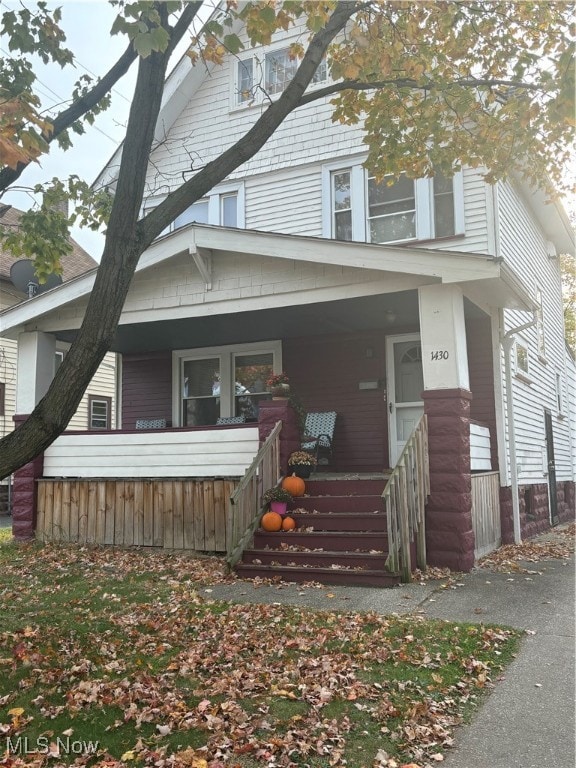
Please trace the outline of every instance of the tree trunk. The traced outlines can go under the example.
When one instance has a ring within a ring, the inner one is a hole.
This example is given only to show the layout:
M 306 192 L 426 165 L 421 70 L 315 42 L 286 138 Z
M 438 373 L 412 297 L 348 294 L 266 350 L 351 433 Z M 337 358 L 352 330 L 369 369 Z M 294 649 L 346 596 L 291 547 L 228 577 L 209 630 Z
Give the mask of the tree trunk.
M 357 8 L 356 2 L 340 2 L 325 27 L 314 36 L 294 78 L 279 99 L 271 105 L 244 137 L 177 190 L 140 222 L 138 220 L 156 122 L 160 107 L 167 61 L 174 42 L 165 53 L 154 53 L 140 61 L 137 83 L 127 128 L 113 206 L 107 230 L 104 251 L 80 331 L 58 371 L 48 391 L 25 422 L 0 442 L 0 478 L 5 477 L 46 449 L 64 429 L 75 412 L 88 385 L 106 353 L 110 349 L 125 300 L 140 256 L 153 240 L 178 214 L 258 152 L 291 111 L 296 109 L 328 46 Z M 166 26 L 166 10 L 162 2 L 157 7 Z

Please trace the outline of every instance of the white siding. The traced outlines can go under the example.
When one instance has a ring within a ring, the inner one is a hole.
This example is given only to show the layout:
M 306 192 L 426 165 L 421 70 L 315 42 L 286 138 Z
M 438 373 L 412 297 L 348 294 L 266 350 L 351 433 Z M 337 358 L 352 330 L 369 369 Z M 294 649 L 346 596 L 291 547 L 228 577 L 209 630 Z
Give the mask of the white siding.
M 536 297 L 536 287 L 542 291 L 546 353 L 544 357 L 538 354 L 538 335 L 535 325 L 517 334 L 517 338 L 528 348 L 530 372 L 529 377 L 513 375 L 513 390 L 518 467 L 518 476 L 521 483 L 546 481 L 546 448 L 544 422 L 544 409 L 552 412 L 557 479 L 561 481 L 573 478 L 573 462 L 570 443 L 569 416 L 558 412 L 555 375 L 559 374 L 565 394 L 569 376 L 566 366 L 562 301 L 558 260 L 548 258 L 546 237 L 536 223 L 534 215 L 520 194 L 509 184 L 498 184 L 498 209 L 500 254 L 518 273 L 531 293 Z M 505 332 L 529 322 L 531 318 L 529 314 L 506 310 L 504 314 Z
M 88 387 L 77 411 L 68 424 L 68 429 L 88 429 L 88 398 L 90 394 L 108 397 L 112 398 L 112 427 L 115 427 L 116 397 L 116 354 L 108 353 Z M 4 415 L 0 417 L 0 439 L 14 429 L 13 417 L 16 412 L 17 346 L 17 342 L 3 337 L 0 341 L 0 381 L 6 384 L 6 394 Z
M 314 236 L 322 236 L 321 202 L 322 194 L 322 181 L 321 164 L 310 166 L 304 166 L 288 171 L 273 172 L 249 178 L 246 183 L 246 227 L 250 229 L 291 234 Z
M 344 159 L 366 155 L 361 126 L 347 126 L 332 122 L 333 108 L 326 97 L 295 111 L 289 116 L 257 154 L 234 172 L 227 181 L 243 179 L 245 183 L 245 228 L 294 234 L 322 236 L 322 164 Z M 175 122 L 162 144 L 153 153 L 148 178 L 146 196 L 158 198 L 176 187 L 197 169 L 219 156 L 221 152 L 243 136 L 265 109 L 266 105 L 235 107 L 231 96 L 236 57 L 229 57 L 222 67 L 214 67 Z M 466 169 L 464 174 L 465 236 L 427 246 L 472 252 L 488 253 L 493 252 L 486 213 L 486 202 L 491 193 L 478 170 Z M 298 37 L 294 31 L 286 40 Z
M 44 458 L 44 477 L 108 478 L 173 477 L 239 477 L 243 475 L 258 451 L 259 439 L 257 426 L 244 428 L 210 430 L 125 433 L 94 433 L 81 435 L 63 434 L 46 450 Z

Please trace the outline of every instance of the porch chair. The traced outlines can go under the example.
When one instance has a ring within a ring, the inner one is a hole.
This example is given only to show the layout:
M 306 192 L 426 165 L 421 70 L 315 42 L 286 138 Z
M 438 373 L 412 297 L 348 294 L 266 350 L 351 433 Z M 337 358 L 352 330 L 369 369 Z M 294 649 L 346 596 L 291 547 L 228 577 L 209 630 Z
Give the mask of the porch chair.
M 216 423 L 218 425 L 225 425 L 242 424 L 246 423 L 246 418 L 243 414 L 238 416 L 224 417 L 218 417 Z
M 135 425 L 135 429 L 162 429 L 167 427 L 167 419 L 137 419 Z
M 319 465 L 331 464 L 334 432 L 337 412 L 318 412 L 307 414 L 305 422 L 304 433 L 302 440 L 301 449 L 313 454 L 316 458 Z

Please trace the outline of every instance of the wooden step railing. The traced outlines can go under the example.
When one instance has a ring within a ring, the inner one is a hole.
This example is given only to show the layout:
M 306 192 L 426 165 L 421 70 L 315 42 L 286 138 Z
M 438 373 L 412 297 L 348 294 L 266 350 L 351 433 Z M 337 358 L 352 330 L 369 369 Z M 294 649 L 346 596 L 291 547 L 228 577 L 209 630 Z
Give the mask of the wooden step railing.
M 400 572 L 402 582 L 407 583 L 411 581 L 411 544 L 416 538 L 417 565 L 423 571 L 426 567 L 425 519 L 425 504 L 430 491 L 427 418 L 424 414 L 408 440 L 382 494 L 387 514 L 388 543 L 389 553 L 386 563 L 387 569 L 393 572 Z
M 277 485 L 281 478 L 280 463 L 280 434 L 283 422 L 278 421 L 258 452 L 232 496 L 228 507 L 226 539 L 227 543 L 227 564 L 231 569 L 239 561 L 244 550 L 249 546 L 264 510 L 263 495 L 266 490 Z

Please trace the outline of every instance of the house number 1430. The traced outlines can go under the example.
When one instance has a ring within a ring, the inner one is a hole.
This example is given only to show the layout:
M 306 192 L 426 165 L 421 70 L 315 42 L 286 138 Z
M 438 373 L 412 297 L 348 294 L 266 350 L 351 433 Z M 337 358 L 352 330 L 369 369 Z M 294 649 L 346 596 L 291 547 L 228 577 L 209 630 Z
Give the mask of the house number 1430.
M 447 360 L 449 357 L 449 352 L 446 350 L 439 350 L 435 351 L 431 351 L 431 360 L 434 361 L 443 360 Z

